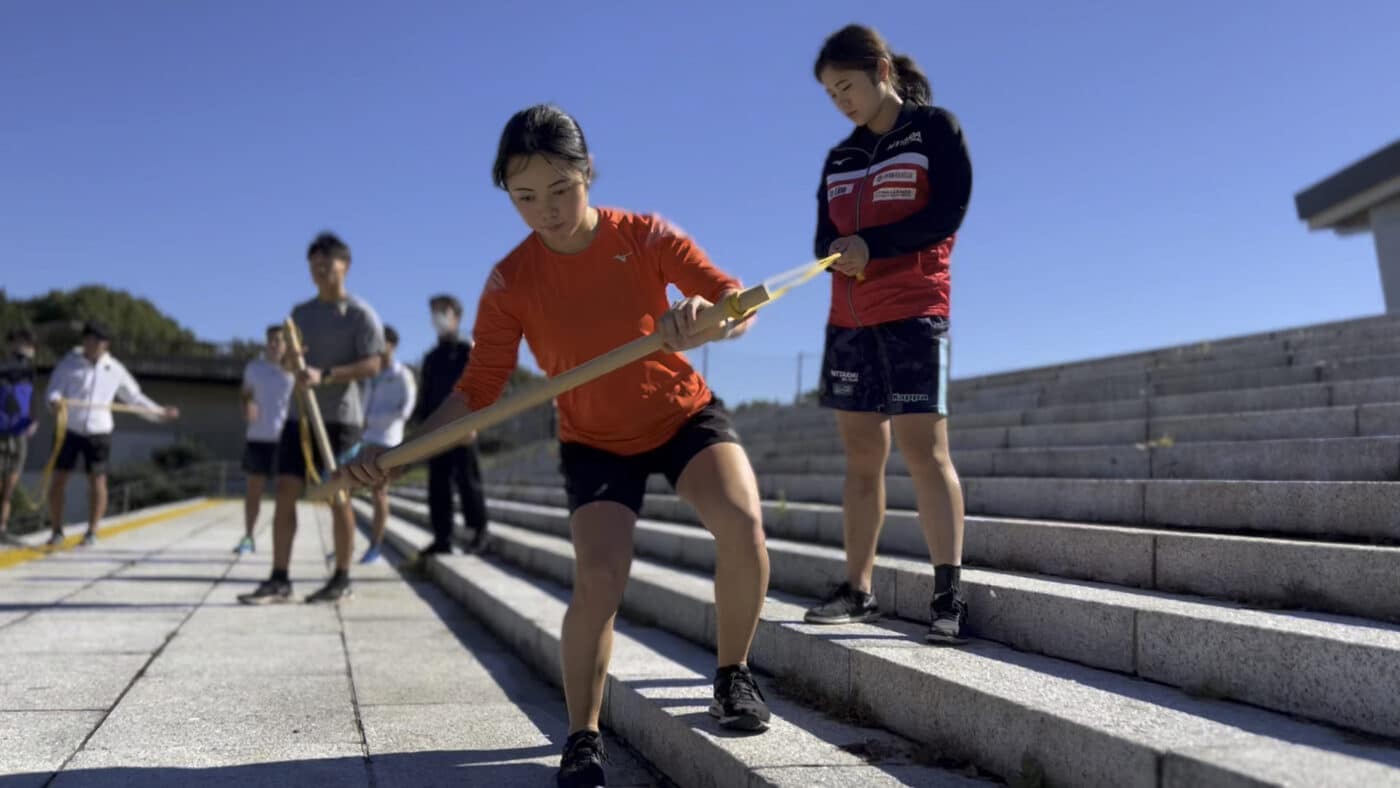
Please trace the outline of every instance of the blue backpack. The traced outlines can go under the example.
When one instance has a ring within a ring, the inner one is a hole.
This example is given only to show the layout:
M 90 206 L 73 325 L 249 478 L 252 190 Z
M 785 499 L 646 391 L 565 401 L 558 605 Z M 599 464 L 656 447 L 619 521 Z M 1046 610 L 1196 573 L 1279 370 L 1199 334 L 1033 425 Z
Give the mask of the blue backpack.
M 32 376 L 23 374 L 7 374 L 0 377 L 0 435 L 10 436 L 23 434 L 33 421 L 30 412 L 34 389 Z

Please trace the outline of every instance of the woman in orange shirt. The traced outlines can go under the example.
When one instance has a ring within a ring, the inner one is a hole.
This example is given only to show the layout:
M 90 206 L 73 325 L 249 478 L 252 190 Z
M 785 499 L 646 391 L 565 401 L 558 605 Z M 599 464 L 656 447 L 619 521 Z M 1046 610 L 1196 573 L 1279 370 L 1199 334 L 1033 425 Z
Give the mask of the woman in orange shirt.
M 660 218 L 589 205 L 593 167 L 584 136 L 575 119 L 556 107 L 541 104 L 515 114 L 503 130 L 494 169 L 495 184 L 506 191 L 531 233 L 491 271 L 481 296 L 473 332 L 476 346 L 456 390 L 420 429 L 426 432 L 495 402 L 515 365 L 523 337 L 546 374 L 553 377 L 627 342 L 660 331 L 668 348 L 558 397 L 561 467 L 567 489 L 576 562 L 573 592 L 563 624 L 561 654 L 570 732 L 558 777 L 559 785 L 604 785 L 599 717 L 612 642 L 612 626 L 630 569 L 633 532 L 650 474 L 662 473 L 715 537 L 718 667 L 710 712 L 726 729 L 766 730 L 771 714 L 746 662 L 768 585 L 769 570 L 756 478 L 725 410 L 680 351 L 744 333 L 748 322 L 730 321 L 709 332 L 693 332 L 697 313 L 740 288 L 738 281 L 718 270 L 695 243 Z M 358 483 L 373 484 L 383 477 L 368 454 L 346 470 Z M 666 285 L 674 284 L 688 297 L 673 307 L 667 301 Z

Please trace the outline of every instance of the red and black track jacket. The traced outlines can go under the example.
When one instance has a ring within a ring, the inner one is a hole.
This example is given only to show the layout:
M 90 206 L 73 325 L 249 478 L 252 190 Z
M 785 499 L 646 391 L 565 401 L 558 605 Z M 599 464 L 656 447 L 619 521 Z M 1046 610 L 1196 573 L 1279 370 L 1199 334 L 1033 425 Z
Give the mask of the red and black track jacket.
M 923 316 L 949 316 L 950 257 L 956 234 L 964 218 L 970 198 L 972 175 L 969 156 L 958 119 L 945 109 L 906 103 L 892 131 L 878 136 L 862 126 L 828 153 L 818 194 L 818 221 L 815 242 L 816 257 L 827 257 L 831 243 L 843 236 L 859 235 L 869 248 L 870 260 L 862 281 L 836 273 L 832 278 L 832 301 L 828 321 L 840 327 L 858 327 Z

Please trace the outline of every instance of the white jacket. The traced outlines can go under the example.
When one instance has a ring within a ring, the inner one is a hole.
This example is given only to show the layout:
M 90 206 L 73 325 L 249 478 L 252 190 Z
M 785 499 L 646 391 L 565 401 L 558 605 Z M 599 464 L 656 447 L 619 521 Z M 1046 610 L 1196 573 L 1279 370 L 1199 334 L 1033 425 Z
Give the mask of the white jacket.
M 364 437 L 364 442 L 385 446 L 394 446 L 402 443 L 405 423 L 415 407 L 417 395 L 417 386 L 412 372 L 403 364 L 395 359 L 392 366 L 370 380 Z
M 56 365 L 51 375 L 46 397 L 50 403 L 64 399 L 109 406 L 115 400 L 160 412 L 162 407 L 143 394 L 137 382 L 125 367 L 110 354 L 104 353 L 95 364 L 88 361 L 79 348 L 75 348 Z M 67 430 L 85 436 L 110 434 L 113 430 L 112 411 L 107 407 L 69 406 Z M 160 422 L 157 413 L 141 416 L 152 422 Z

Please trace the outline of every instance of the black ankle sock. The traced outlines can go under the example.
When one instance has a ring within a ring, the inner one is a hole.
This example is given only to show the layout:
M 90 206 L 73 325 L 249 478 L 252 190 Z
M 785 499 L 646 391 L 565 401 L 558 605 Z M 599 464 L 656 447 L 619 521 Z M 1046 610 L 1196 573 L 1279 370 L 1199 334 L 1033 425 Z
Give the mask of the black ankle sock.
M 271 575 L 271 580 L 275 582 L 289 582 L 289 574 L 288 570 L 282 569 L 273 569 Z
M 576 732 L 569 735 L 566 740 L 565 747 L 566 749 L 577 740 L 584 738 L 590 738 L 601 739 L 601 732 L 590 729 L 584 729 Z
M 333 574 L 330 581 L 331 583 L 340 584 L 348 584 L 348 573 L 346 570 L 336 569 Z
M 945 565 L 935 565 L 935 587 L 934 592 L 935 596 L 951 591 L 956 592 L 960 584 L 960 565 Z

